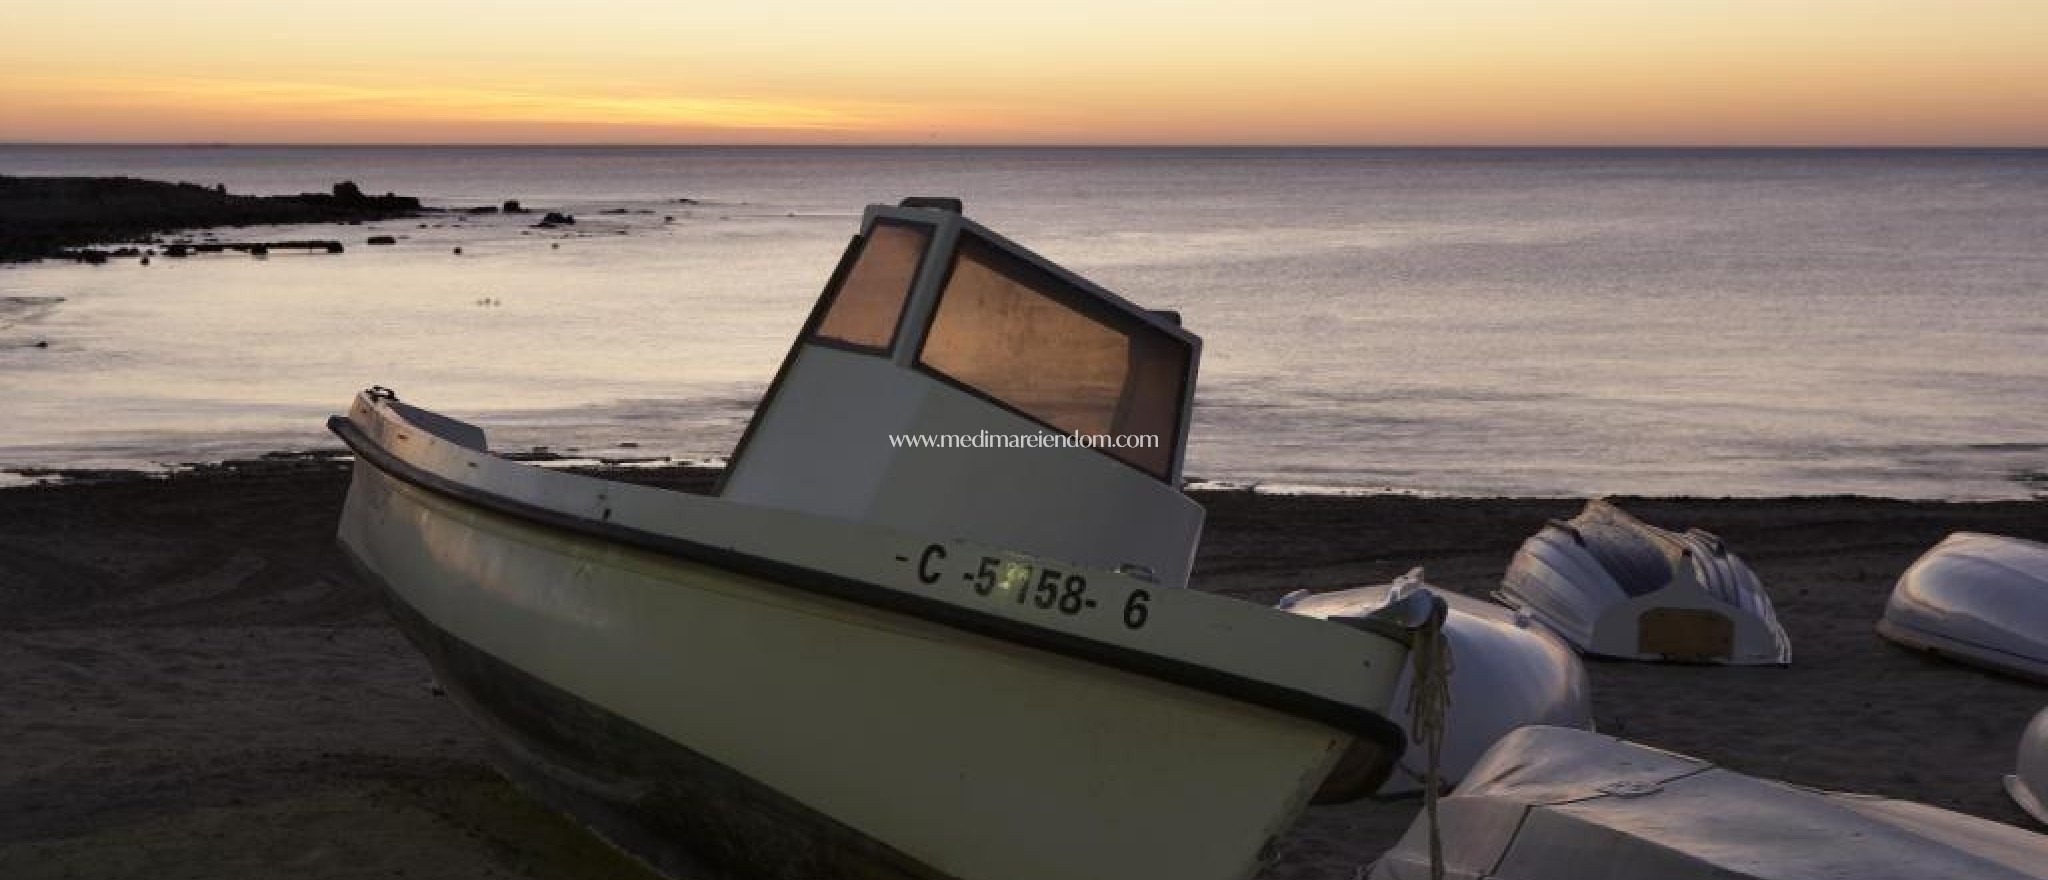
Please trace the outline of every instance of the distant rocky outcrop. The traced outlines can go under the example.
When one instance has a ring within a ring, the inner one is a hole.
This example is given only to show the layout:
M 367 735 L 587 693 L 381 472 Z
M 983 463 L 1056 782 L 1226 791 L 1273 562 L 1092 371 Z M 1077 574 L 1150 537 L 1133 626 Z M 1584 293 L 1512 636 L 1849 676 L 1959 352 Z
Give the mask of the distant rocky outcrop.
M 421 211 L 420 199 L 387 193 L 382 196 L 366 196 L 353 181 L 343 181 L 334 185 L 330 194 L 303 193 L 296 197 L 298 201 L 308 204 L 358 212 L 373 212 L 384 213 L 388 216 L 400 216 Z
M 352 181 L 335 184 L 330 193 L 307 193 L 294 196 L 251 196 L 230 194 L 222 188 L 121 177 L 17 177 L 0 175 L 0 262 L 65 257 L 85 259 L 105 252 L 75 249 L 101 243 L 138 241 L 173 230 L 207 227 L 363 221 L 415 216 L 425 211 L 417 198 L 391 194 L 368 196 Z
M 212 254 L 237 251 L 256 256 L 266 255 L 275 250 L 317 251 L 332 254 L 342 254 L 345 249 L 341 242 L 329 240 L 296 240 L 291 241 L 257 242 L 176 242 L 168 244 L 163 252 L 166 257 L 180 258 L 198 254 Z M 149 257 L 143 256 L 142 260 L 146 265 Z M 119 256 L 125 255 L 117 251 L 114 255 Z

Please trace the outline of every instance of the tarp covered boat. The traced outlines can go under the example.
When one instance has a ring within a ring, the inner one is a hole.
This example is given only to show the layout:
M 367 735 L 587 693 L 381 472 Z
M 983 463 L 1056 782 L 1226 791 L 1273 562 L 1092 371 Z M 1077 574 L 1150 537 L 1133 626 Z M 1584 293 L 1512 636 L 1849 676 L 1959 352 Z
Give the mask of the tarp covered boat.
M 1450 700 L 1438 773 L 1442 787 L 1453 786 L 1499 738 L 1519 727 L 1535 724 L 1590 729 L 1592 725 L 1590 690 L 1581 660 L 1560 640 L 1522 613 L 1447 591 L 1435 591 L 1449 604 L 1443 632 L 1451 651 Z M 1316 594 L 1299 592 L 1284 598 L 1278 606 L 1290 612 L 1324 619 L 1370 615 L 1427 586 L 1420 568 L 1392 583 Z M 1422 791 L 1428 769 L 1425 751 L 1412 738 L 1396 770 L 1378 792 L 1382 797 Z M 1394 705 L 1407 706 L 1414 684 L 1412 667 L 1401 674 Z M 1413 733 L 1403 717 L 1403 733 Z
M 1250 878 L 1304 803 L 1370 795 L 1401 751 L 1400 729 L 1384 716 L 1408 651 L 1404 626 L 1428 617 L 1412 602 L 1383 616 L 1332 623 L 1183 588 L 1201 527 L 1202 510 L 1178 490 L 1200 343 L 1170 316 L 1140 309 L 962 217 L 955 202 L 872 207 L 745 433 L 718 495 L 688 495 L 549 470 L 491 455 L 483 430 L 371 389 L 329 425 L 357 453 L 339 543 L 456 697 L 504 747 L 507 773 L 628 851 L 673 876 L 696 878 L 1041 880 Z M 1152 444 L 1072 444 L 1075 436 L 1151 438 Z M 902 443 L 890 437 L 984 438 L 980 443 Z M 994 449 L 987 437 L 1038 439 Z
M 2048 709 L 2044 709 L 2033 720 L 2022 735 L 2018 748 L 2015 772 L 2005 778 L 2005 788 L 2019 806 L 2044 825 L 2048 825 Z
M 1737 665 L 1786 665 L 1791 659 L 1790 641 L 1777 619 L 1769 597 L 1750 568 L 1713 534 L 1695 528 L 1678 534 L 1643 523 L 1604 499 L 1595 499 L 1570 521 L 1554 521 L 1523 543 L 1505 574 L 1499 599 L 1530 614 L 1586 654 L 1625 659 L 1703 662 Z
M 2048 877 L 2048 836 L 1916 803 L 1812 790 L 1737 774 L 1700 760 L 1578 730 L 1530 726 L 1507 736 L 1480 761 L 1457 791 L 1438 804 L 1446 874 L 1452 880 L 1928 880 L 1934 878 L 2033 880 Z M 1429 819 L 1419 816 L 1397 847 L 1375 863 L 1371 880 L 1427 880 L 1430 876 Z
M 1898 644 L 2041 682 L 2048 682 L 2048 545 L 2025 539 L 1959 531 L 1929 550 L 1902 574 L 1888 600 L 1877 632 Z

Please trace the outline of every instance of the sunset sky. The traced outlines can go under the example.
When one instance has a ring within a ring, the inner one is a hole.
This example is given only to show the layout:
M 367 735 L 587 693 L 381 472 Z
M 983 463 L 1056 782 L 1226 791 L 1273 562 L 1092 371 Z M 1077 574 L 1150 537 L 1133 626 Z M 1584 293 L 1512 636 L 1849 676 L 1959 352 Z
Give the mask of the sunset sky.
M 0 45 L 0 141 L 66 142 L 567 143 L 1618 144 L 2048 145 L 2048 0 L 1349 0 L 926 2 L 571 0 L 472 2 L 353 0 L 345 3 L 23 0 L 9 4 Z

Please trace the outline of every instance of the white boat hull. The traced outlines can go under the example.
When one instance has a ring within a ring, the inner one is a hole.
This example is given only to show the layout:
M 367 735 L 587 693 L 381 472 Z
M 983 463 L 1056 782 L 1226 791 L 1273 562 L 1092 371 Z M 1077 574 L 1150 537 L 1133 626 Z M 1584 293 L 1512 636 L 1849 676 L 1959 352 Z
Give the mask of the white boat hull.
M 1594 734 L 1558 728 L 1527 727 L 1503 739 L 1474 769 L 1464 786 L 1439 804 L 1447 878 L 1454 880 L 1924 880 L 1935 877 L 1980 880 L 2040 880 L 2048 875 L 2048 836 L 1915 803 L 1811 790 L 1736 774 L 1700 760 Z M 1423 880 L 1430 877 L 1428 817 L 1418 817 L 1399 845 L 1373 866 L 1371 880 Z
M 424 434 L 371 403 L 360 404 L 344 437 L 363 444 L 341 527 L 341 543 L 367 578 L 387 591 L 396 617 L 452 689 L 505 745 L 517 777 L 628 851 L 675 876 L 806 878 L 845 877 L 1022 880 L 1152 877 L 1236 880 L 1254 875 L 1277 837 L 1341 760 L 1369 753 L 1357 731 L 1106 664 L 560 528 L 549 511 L 586 507 L 562 494 L 531 517 L 506 512 L 554 487 L 596 492 L 605 521 L 631 520 L 660 493 L 517 466 Z M 1384 701 L 1400 664 L 1397 646 L 1351 664 L 1367 671 L 1346 686 Z M 1176 592 L 1151 611 L 1171 615 L 1225 599 Z M 444 489 L 495 485 L 515 500 L 495 507 Z M 1376 637 L 1323 625 L 1354 648 Z M 1172 640 L 1164 624 L 1144 635 Z
M 2018 748 L 2015 772 L 2004 779 L 2005 788 L 2017 804 L 2042 825 L 2048 825 L 2048 709 L 2044 709 L 2033 720 L 2023 734 Z
M 1965 532 L 1953 534 L 1925 554 L 1903 573 L 1889 598 L 1877 631 L 1896 643 L 2040 682 L 2048 682 L 2048 545 L 2021 539 Z
M 1493 744 L 1511 731 L 1529 724 L 1591 729 L 1593 725 L 1590 689 L 1582 662 L 1563 642 L 1525 616 L 1500 606 L 1440 590 L 1449 607 L 1443 631 L 1455 665 L 1449 683 L 1451 701 L 1446 715 L 1445 738 L 1440 755 L 1439 778 L 1444 789 L 1456 785 Z M 1281 607 L 1297 614 L 1324 618 L 1363 615 L 1385 604 L 1400 584 L 1356 588 L 1283 600 Z M 1397 770 L 1376 793 L 1384 797 L 1421 792 L 1428 767 L 1425 750 L 1410 737 Z M 1406 706 L 1412 692 L 1412 667 L 1404 671 L 1397 686 L 1394 706 Z M 1417 574 L 1413 586 L 1423 586 Z
M 1789 639 L 1777 619 L 1769 597 L 1750 568 L 1710 534 L 1696 530 L 1675 533 L 1644 524 L 1604 501 L 1595 501 L 1575 520 L 1552 523 L 1524 542 L 1505 573 L 1500 600 L 1533 616 L 1584 654 L 1619 659 L 1718 663 L 1728 665 L 1788 665 L 1792 659 Z

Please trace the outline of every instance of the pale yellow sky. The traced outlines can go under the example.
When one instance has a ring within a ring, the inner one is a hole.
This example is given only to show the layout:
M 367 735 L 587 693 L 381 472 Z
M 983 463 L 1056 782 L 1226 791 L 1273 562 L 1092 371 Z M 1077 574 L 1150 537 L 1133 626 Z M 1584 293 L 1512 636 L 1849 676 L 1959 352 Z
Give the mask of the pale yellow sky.
M 621 0 L 351 0 L 347 3 L 10 0 L 0 44 L 0 141 L 288 142 L 1558 144 L 2048 145 L 2048 0 L 1356 0 L 1352 2 L 1044 0 L 1036 3 Z

